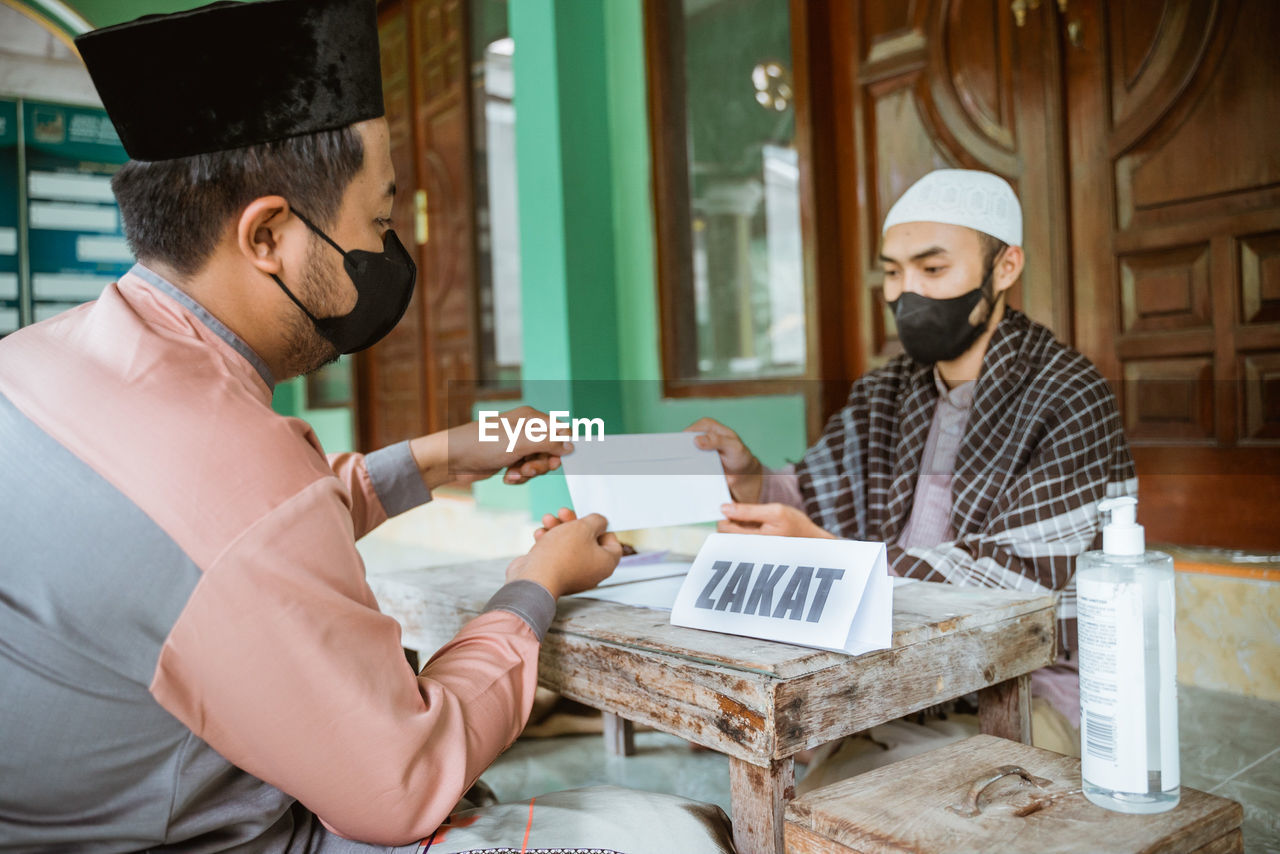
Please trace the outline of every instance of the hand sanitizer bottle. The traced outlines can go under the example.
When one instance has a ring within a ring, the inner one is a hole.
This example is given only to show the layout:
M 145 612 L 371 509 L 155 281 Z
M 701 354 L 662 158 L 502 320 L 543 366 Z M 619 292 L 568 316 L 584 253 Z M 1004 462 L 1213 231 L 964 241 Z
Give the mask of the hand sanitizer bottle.
M 1136 498 L 1125 496 L 1099 502 L 1099 513 L 1109 513 L 1111 521 L 1103 529 L 1103 550 L 1083 553 L 1078 560 L 1076 577 L 1078 609 L 1083 794 L 1092 802 L 1112 810 L 1129 813 L 1158 813 L 1172 809 L 1179 801 L 1179 746 L 1177 720 L 1174 569 L 1172 557 L 1159 551 L 1144 551 L 1144 529 L 1136 523 Z

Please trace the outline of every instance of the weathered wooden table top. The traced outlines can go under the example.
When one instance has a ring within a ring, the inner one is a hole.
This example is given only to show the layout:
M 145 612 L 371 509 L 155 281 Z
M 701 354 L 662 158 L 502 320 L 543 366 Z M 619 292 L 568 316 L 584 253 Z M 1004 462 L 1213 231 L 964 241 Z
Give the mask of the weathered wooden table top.
M 735 843 L 743 854 L 779 854 L 783 849 L 783 810 L 794 794 L 793 756 L 797 752 L 865 729 L 977 690 L 984 731 L 1026 740 L 1030 725 L 1027 673 L 1053 662 L 1055 621 L 1053 596 L 915 582 L 894 588 L 892 647 L 858 656 L 670 625 L 668 611 L 587 598 L 560 598 L 558 613 L 543 642 L 539 663 L 540 683 L 606 713 L 606 722 L 622 719 L 645 724 L 729 755 Z M 504 582 L 508 558 L 375 575 L 368 580 L 383 611 L 401 622 L 404 646 L 428 653 L 447 643 Z
M 824 669 L 850 660 L 848 654 L 670 625 L 670 612 L 583 597 L 562 597 L 550 632 L 579 635 L 606 642 L 787 678 Z M 509 557 L 382 574 L 368 578 L 382 610 L 402 624 L 406 646 L 429 652 L 449 641 L 464 623 L 480 613 L 490 597 L 504 583 Z M 1021 616 L 1054 608 L 1052 596 L 987 588 L 963 587 L 931 582 L 912 582 L 894 588 L 892 649 L 901 648 L 966 629 L 995 626 Z M 884 655 L 881 650 L 858 658 Z
M 894 588 L 892 648 L 858 656 L 670 625 L 667 611 L 583 598 L 562 598 L 544 644 L 542 681 L 577 699 L 584 699 L 566 688 L 553 658 L 587 646 L 612 648 L 611 664 L 644 664 L 656 658 L 664 668 L 717 672 L 768 689 L 778 701 L 777 687 L 803 682 L 810 691 L 821 691 L 827 681 L 814 678 L 829 671 L 836 680 L 852 667 L 863 674 L 857 681 L 870 688 L 867 676 L 882 675 L 883 680 L 919 682 L 920 673 L 904 673 L 912 648 L 930 649 L 929 672 L 939 671 L 934 689 L 906 704 L 918 708 L 1027 672 L 1052 661 L 1053 597 L 986 588 L 964 588 L 940 583 L 916 582 Z M 509 557 L 371 576 L 369 580 L 383 611 L 401 622 L 405 646 L 430 652 L 447 642 L 468 620 L 477 615 L 504 580 Z M 624 714 L 636 711 L 617 701 L 602 708 Z M 972 669 L 979 671 L 976 680 L 950 678 Z M 632 719 L 671 729 L 645 714 Z M 882 702 L 888 715 L 903 703 Z M 979 681 L 973 688 L 950 683 Z M 741 755 L 741 747 L 726 752 Z

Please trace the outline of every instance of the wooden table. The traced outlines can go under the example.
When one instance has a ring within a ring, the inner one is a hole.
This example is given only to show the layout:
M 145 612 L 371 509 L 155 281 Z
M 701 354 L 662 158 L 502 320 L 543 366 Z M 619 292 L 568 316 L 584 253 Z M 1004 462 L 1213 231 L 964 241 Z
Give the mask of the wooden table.
M 782 851 L 784 808 L 794 796 L 794 754 L 977 690 L 983 733 L 1030 742 L 1029 672 L 1053 663 L 1055 622 L 1052 596 L 919 582 L 894 589 L 893 648 L 857 656 L 672 626 L 668 612 L 582 598 L 563 598 L 542 646 L 538 678 L 543 685 L 606 713 L 606 732 L 616 749 L 623 750 L 631 734 L 619 719 L 645 724 L 728 755 L 735 841 L 741 854 L 771 854 Z M 443 645 L 480 610 L 503 581 L 508 558 L 371 576 L 369 580 L 382 609 L 401 623 L 404 646 L 430 652 Z

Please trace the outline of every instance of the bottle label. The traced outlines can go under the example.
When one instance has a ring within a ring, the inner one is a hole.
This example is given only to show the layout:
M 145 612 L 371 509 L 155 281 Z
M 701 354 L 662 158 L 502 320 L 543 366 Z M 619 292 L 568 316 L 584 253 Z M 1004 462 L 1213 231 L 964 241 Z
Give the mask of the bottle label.
M 1077 577 L 1077 588 L 1080 665 L 1082 777 L 1091 784 L 1114 792 L 1147 793 L 1148 783 L 1145 680 L 1144 675 L 1144 606 L 1141 585 L 1135 582 L 1118 583 Z
M 1175 618 L 1176 611 L 1174 582 L 1172 578 L 1158 585 L 1160 679 L 1159 694 L 1161 778 L 1160 789 L 1167 791 L 1180 785 L 1180 772 L 1177 702 Z

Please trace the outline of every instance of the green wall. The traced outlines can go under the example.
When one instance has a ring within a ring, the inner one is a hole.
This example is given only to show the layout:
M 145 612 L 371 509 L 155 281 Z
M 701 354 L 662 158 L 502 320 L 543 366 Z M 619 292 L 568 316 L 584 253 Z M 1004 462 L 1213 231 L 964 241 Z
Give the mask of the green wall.
M 542 409 L 566 410 L 576 417 L 603 418 L 608 432 L 625 432 L 616 329 L 619 325 L 616 294 L 611 282 L 615 265 L 612 196 L 612 160 L 608 133 L 604 4 L 545 0 L 518 0 L 510 5 L 510 28 L 514 42 L 517 170 L 519 184 L 523 343 L 522 387 L 525 400 Z M 549 477 L 529 485 L 530 509 L 536 514 L 569 501 L 562 477 Z
M 335 407 L 316 409 L 309 408 L 307 399 L 305 378 L 299 377 L 277 385 L 272 401 L 273 410 L 283 415 L 301 418 L 310 424 L 325 451 L 329 453 L 349 452 L 355 448 L 353 409 Z

